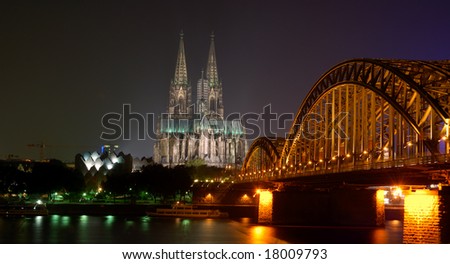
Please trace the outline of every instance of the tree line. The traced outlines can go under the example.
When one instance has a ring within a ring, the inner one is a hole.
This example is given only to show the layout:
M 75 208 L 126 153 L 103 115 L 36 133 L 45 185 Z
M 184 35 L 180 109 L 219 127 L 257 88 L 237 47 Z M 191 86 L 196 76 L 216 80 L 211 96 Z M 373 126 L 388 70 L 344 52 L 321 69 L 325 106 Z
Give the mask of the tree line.
M 159 164 L 154 164 L 143 167 L 142 171 L 131 172 L 127 172 L 125 167 L 121 164 L 117 164 L 108 174 L 105 181 L 102 184 L 102 188 L 105 192 L 114 195 L 128 195 L 137 198 L 145 194 L 156 200 L 157 199 L 161 201 L 173 200 L 177 198 L 184 199 L 186 195 L 190 195 L 190 189 L 195 179 L 206 179 L 220 176 L 223 170 L 215 167 L 207 167 L 206 165 L 196 166 L 176 166 L 172 168 L 166 167 Z
M 75 193 L 84 191 L 85 186 L 82 174 L 74 169 L 69 168 L 62 162 L 58 160 L 51 160 L 48 162 L 26 163 L 9 163 L 3 162 L 0 167 L 0 192 L 4 194 L 22 194 L 26 193 L 31 194 L 49 194 L 56 191 L 73 192 Z
M 121 164 L 116 164 L 112 170 L 108 171 L 106 176 L 100 184 L 100 190 L 87 190 L 86 181 L 81 173 L 75 169 L 69 168 L 62 162 L 58 160 L 51 160 L 48 162 L 33 163 L 30 167 L 3 162 L 0 166 L 0 192 L 4 194 L 51 194 L 57 192 L 70 195 L 72 200 L 77 201 L 83 193 L 94 193 L 99 197 L 125 197 L 137 199 L 141 199 L 145 193 L 146 199 L 157 199 L 162 201 L 171 200 L 189 195 L 191 186 L 195 179 L 201 179 L 215 178 L 223 175 L 223 170 L 215 167 L 207 167 L 206 165 L 192 166 L 177 166 L 172 168 L 164 167 L 159 164 L 154 164 L 144 167 L 141 171 L 131 172 L 128 167 Z

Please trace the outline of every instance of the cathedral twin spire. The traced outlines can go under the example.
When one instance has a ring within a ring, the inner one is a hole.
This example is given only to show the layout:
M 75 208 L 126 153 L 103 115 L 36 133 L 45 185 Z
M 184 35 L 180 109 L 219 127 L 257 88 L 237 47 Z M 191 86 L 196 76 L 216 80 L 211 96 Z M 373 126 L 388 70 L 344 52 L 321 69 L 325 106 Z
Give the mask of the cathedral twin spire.
M 161 120 L 158 124 L 157 140 L 154 146 L 154 161 L 165 166 L 184 165 L 189 161 L 201 159 L 207 166 L 215 166 L 224 168 L 231 165 L 238 166 L 245 154 L 247 147 L 243 127 L 238 126 L 237 122 L 223 119 L 224 111 L 222 100 L 222 85 L 219 79 L 217 65 L 214 40 L 214 33 L 210 37 L 210 46 L 205 71 L 201 70 L 201 75 L 196 83 L 196 99 L 191 101 L 192 89 L 187 72 L 186 57 L 184 43 L 184 35 L 181 31 L 174 76 L 170 83 L 169 96 L 168 115 L 161 116 Z
M 184 35 L 181 31 L 180 36 L 179 48 L 178 53 L 176 67 L 174 79 L 174 83 L 177 84 L 187 85 L 188 84 L 187 71 L 186 58 L 185 56 L 184 41 L 183 39 Z
M 207 71 L 206 76 L 208 80 L 211 87 L 216 87 L 220 84 L 219 83 L 216 58 L 215 49 L 214 38 L 215 36 L 213 32 L 211 35 L 209 54 L 208 56 Z
M 204 80 L 203 71 L 197 87 L 197 101 L 199 112 L 208 113 L 216 112 L 223 115 L 222 96 L 221 86 L 218 75 L 214 38 L 215 38 L 214 32 L 210 36 L 210 45 L 206 70 L 206 78 Z M 181 31 L 180 37 L 178 53 L 174 78 L 171 89 L 170 96 L 169 109 L 170 113 L 174 113 L 175 110 L 170 109 L 177 109 L 177 106 L 185 106 L 190 105 L 191 89 L 188 79 L 187 71 L 186 58 L 184 44 L 184 35 Z M 178 107 L 181 111 L 185 107 Z

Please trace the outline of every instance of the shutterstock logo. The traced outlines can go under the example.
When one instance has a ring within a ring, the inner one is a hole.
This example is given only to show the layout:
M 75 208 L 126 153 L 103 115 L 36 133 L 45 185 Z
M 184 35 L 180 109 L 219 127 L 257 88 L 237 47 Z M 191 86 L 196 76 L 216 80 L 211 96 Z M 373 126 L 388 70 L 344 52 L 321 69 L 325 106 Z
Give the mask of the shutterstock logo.
M 332 119 L 328 121 L 323 117 L 325 116 L 315 113 L 309 113 L 303 116 L 301 124 L 296 124 L 296 126 L 300 126 L 301 135 L 303 139 L 312 140 L 316 140 L 324 138 L 330 139 L 334 136 L 335 138 L 348 139 L 348 137 L 344 130 L 342 126 L 342 122 L 349 117 L 348 112 L 340 112 Z
M 101 122 L 102 126 L 104 130 L 100 135 L 100 139 L 107 141 L 113 141 L 121 139 L 124 140 L 131 140 L 132 124 L 134 122 L 136 123 L 137 137 L 138 140 L 155 139 L 156 131 L 152 128 L 156 128 L 155 124 L 155 115 L 152 113 L 147 113 L 143 114 L 131 111 L 131 104 L 123 104 L 121 113 L 115 112 L 110 112 L 103 115 Z M 147 129 L 150 127 L 152 129 Z
M 239 113 L 235 112 L 225 116 L 221 116 L 216 113 L 204 115 L 198 113 L 188 114 L 187 113 L 175 114 L 163 113 L 158 115 L 154 113 L 140 113 L 132 111 L 132 104 L 123 104 L 121 112 L 110 112 L 103 115 L 101 122 L 103 130 L 99 138 L 106 141 L 125 140 L 136 140 L 157 139 L 158 133 L 170 133 L 174 136 L 181 135 L 185 133 L 196 133 L 215 134 L 228 133 L 236 137 L 244 137 L 251 140 L 261 137 L 266 137 L 273 138 L 278 136 L 287 137 L 294 120 L 294 113 L 273 113 L 271 104 L 264 106 L 260 113 L 255 112 Z M 309 113 L 303 117 L 300 123 L 295 124 L 300 129 L 302 138 L 309 140 L 315 140 L 332 136 L 332 133 L 341 138 L 348 138 L 342 126 L 344 120 L 348 117 L 348 113 L 340 113 L 332 120 L 328 120 L 321 115 L 313 113 Z M 325 131 L 324 127 L 328 127 L 328 131 Z

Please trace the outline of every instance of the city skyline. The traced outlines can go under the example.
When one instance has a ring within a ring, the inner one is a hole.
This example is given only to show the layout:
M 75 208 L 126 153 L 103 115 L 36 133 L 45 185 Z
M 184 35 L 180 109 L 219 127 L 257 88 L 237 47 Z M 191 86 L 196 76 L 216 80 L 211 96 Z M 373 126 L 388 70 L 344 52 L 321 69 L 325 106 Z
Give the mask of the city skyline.
M 264 106 L 270 104 L 273 112 L 295 114 L 302 100 L 319 77 L 336 64 L 352 58 L 377 58 L 439 60 L 450 58 L 450 37 L 446 32 L 450 23 L 446 15 L 450 5 L 444 1 L 413 2 L 401 1 L 344 1 L 339 3 L 332 1 L 248 1 L 240 3 L 197 1 L 131 1 L 93 1 L 85 3 L 76 1 L 3 2 L 0 9 L 0 45 L 1 49 L 0 84 L 4 95 L 0 97 L 2 128 L 0 135 L 0 160 L 11 154 L 24 158 L 39 159 L 39 149 L 26 145 L 46 143 L 47 158 L 56 158 L 72 162 L 76 153 L 97 150 L 104 144 L 118 144 L 124 152 L 139 156 L 152 156 L 152 140 L 137 141 L 137 129 L 132 130 L 131 140 L 109 142 L 100 140 L 102 116 L 109 112 L 121 112 L 124 104 L 130 104 L 133 112 L 158 114 L 165 111 L 169 95 L 167 91 L 176 61 L 179 33 L 183 30 L 186 43 L 187 62 L 192 86 L 201 75 L 201 70 L 206 61 L 209 35 L 213 30 L 216 35 L 216 49 L 221 80 L 224 84 L 224 103 L 226 111 L 244 113 L 249 112 L 262 113 Z

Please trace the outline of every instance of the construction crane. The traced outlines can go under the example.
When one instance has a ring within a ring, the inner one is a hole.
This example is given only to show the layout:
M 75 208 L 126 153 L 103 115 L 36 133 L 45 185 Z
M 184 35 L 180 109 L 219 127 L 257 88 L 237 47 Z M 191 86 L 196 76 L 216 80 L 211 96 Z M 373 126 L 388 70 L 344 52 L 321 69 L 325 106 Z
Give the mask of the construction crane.
M 42 142 L 43 143 L 31 144 L 27 144 L 27 147 L 34 148 L 38 148 L 39 150 L 39 159 L 42 161 L 44 161 L 46 157 L 45 154 L 45 149 L 49 147 L 54 147 L 71 148 L 80 147 L 92 149 L 94 147 L 87 145 L 48 145 Z
M 27 147 L 32 147 L 39 148 L 39 157 L 41 161 L 44 161 L 45 156 L 44 152 L 45 152 L 46 145 L 43 143 L 39 143 L 41 144 L 27 144 Z

